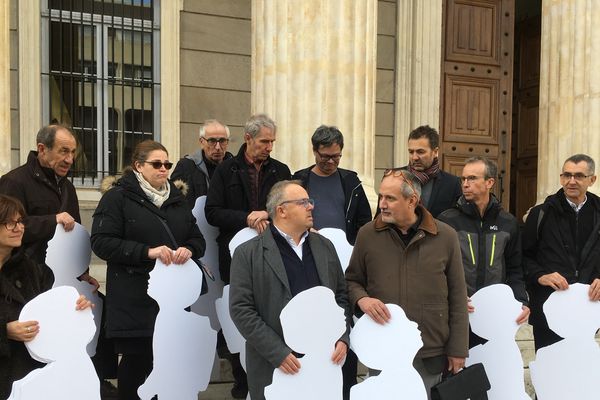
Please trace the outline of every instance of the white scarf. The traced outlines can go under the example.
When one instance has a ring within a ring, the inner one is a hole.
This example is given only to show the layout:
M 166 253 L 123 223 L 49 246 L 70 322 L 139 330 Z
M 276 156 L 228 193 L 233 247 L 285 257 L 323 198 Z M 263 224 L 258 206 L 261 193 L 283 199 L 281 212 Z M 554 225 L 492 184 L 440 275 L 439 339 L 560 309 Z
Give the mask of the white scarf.
M 159 209 L 165 201 L 169 198 L 170 192 L 170 186 L 168 181 L 158 190 L 153 187 L 143 176 L 142 174 L 134 170 L 134 173 L 139 183 L 141 188 L 144 192 L 150 201 Z

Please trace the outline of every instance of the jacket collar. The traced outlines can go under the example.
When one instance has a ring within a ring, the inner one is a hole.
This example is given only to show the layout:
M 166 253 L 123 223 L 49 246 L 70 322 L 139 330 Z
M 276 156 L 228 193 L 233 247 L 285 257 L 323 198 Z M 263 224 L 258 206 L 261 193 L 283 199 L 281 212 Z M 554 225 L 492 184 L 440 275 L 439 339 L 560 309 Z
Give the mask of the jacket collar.
M 438 228 L 434 218 L 428 210 L 420 204 L 417 206 L 421 212 L 422 217 L 421 222 L 418 229 L 432 235 L 437 235 L 438 231 Z M 393 225 L 382 221 L 382 214 L 379 214 L 374 221 L 374 226 L 376 231 L 382 231 L 386 230 L 393 229 Z
M 59 186 L 63 181 L 67 177 L 57 177 L 53 169 L 45 167 L 41 165 L 38 159 L 38 151 L 30 151 L 26 163 L 36 177 L 38 177 L 55 188 Z
M 490 198 L 488 204 L 484 213 L 483 217 L 480 215 L 479 210 L 476 204 L 465 199 L 464 195 L 461 195 L 455 207 L 461 212 L 466 215 L 475 218 L 484 218 L 494 212 L 497 214 L 501 208 L 500 203 L 494 194 L 490 192 Z

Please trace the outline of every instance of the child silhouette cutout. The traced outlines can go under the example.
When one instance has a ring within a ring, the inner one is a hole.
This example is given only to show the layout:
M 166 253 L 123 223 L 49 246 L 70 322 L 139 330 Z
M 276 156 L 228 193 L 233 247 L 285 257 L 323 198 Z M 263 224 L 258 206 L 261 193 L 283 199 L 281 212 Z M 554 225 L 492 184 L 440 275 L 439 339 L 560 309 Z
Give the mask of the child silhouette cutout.
M 94 320 L 96 324 L 96 330 L 93 339 L 87 346 L 87 351 L 89 356 L 94 356 L 101 327 L 100 327 L 103 304 L 103 300 L 99 297 L 98 293 L 92 285 L 85 281 L 80 281 L 77 278 L 87 271 L 90 263 L 91 255 L 90 235 L 81 224 L 75 223 L 74 229 L 67 233 L 61 224 L 57 224 L 54 236 L 48 243 L 45 263 L 52 269 L 55 278 L 53 287 L 66 286 L 74 287 L 81 295 L 83 295 L 95 305 L 92 311 L 94 315 Z
M 427 394 L 422 379 L 413 366 L 413 361 L 416 354 L 423 345 L 420 332 L 416 323 L 408 319 L 401 307 L 395 304 L 386 304 L 392 318 L 384 325 L 378 324 L 367 315 L 363 315 L 355 325 L 350 335 L 351 346 L 361 362 L 369 368 L 382 371 L 379 375 L 370 377 L 363 382 L 351 387 L 350 400 L 381 400 L 394 399 L 427 400 Z
M 317 286 L 299 293 L 282 310 L 280 317 L 285 342 L 294 351 L 305 355 L 299 359 L 301 366 L 299 372 L 293 375 L 284 373 L 278 368 L 274 370 L 272 384 L 265 388 L 265 399 L 270 400 L 284 399 L 289 400 L 342 400 L 342 378 L 341 365 L 335 364 L 331 359 L 336 343 L 346 330 L 346 320 L 343 309 L 337 305 L 333 292 L 328 288 L 321 286 Z
M 138 394 L 142 400 L 149 400 L 156 395 L 162 400 L 196 400 L 200 391 L 204 391 L 208 385 L 216 350 L 216 332 L 211 328 L 209 318 L 184 310 L 196 301 L 201 292 L 202 274 L 197 264 L 192 259 L 181 265 L 172 265 L 166 266 L 158 259 L 154 268 L 150 273 L 148 295 L 156 300 L 160 309 L 156 319 L 153 340 L 153 369 L 146 381 L 138 390 Z
M 77 311 L 75 305 L 79 296 L 77 290 L 68 286 L 62 286 L 50 290 L 39 295 L 24 306 L 19 318 L 21 320 L 38 320 L 40 329 L 34 340 L 25 343 L 30 354 L 36 360 L 48 363 L 45 367 L 34 370 L 21 380 L 14 382 L 10 400 L 29 400 L 50 399 L 73 400 L 100 400 L 100 383 L 90 358 L 86 351 L 87 344 L 92 340 L 96 328 L 91 309 Z
M 470 323 L 472 331 L 479 336 L 488 340 L 485 344 L 478 345 L 470 349 L 466 364 L 468 366 L 482 362 L 491 385 L 491 389 L 487 392 L 489 400 L 531 400 L 525 390 L 523 364 L 520 350 L 515 340 L 515 336 L 519 327 L 516 320 L 522 310 L 522 305 L 514 297 L 513 291 L 507 284 L 494 284 L 481 289 L 470 298 L 475 311 L 469 315 Z
M 572 285 L 566 290 L 553 292 L 543 306 L 544 313 L 551 329 L 564 339 L 551 345 L 537 350 L 536 359 L 530 363 L 531 378 L 537 394 L 537 398 L 541 400 L 558 400 L 573 399 L 582 400 L 598 398 L 597 385 L 600 380 L 600 349 L 594 338 L 596 332 L 600 325 L 600 301 L 590 301 L 588 296 L 589 286 L 577 283 Z

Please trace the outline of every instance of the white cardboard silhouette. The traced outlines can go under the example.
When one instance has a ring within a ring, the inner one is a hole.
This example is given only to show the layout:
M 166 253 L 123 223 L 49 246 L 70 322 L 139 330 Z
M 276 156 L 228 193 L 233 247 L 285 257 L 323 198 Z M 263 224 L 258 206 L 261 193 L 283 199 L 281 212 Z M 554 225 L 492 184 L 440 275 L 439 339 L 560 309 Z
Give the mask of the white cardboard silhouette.
M 492 388 L 487 393 L 489 400 L 531 400 L 525 389 L 523 363 L 520 350 L 515 340 L 515 336 L 519 327 L 516 320 L 522 311 L 522 305 L 514 297 L 513 291 L 507 284 L 494 284 L 481 289 L 471 296 L 471 302 L 475 311 L 469 314 L 470 325 L 474 333 L 489 341 L 484 344 L 475 346 L 469 352 L 469 356 L 466 361 L 466 367 L 478 363 L 483 363 Z
M 258 232 L 254 228 L 246 227 L 238 232 L 231 240 L 229 244 L 229 250 L 232 257 L 236 248 L 241 244 L 257 236 L 258 236 Z
M 20 321 L 34 320 L 38 321 L 40 328 L 38 335 L 31 341 L 26 343 L 26 347 L 33 358 L 39 361 L 49 363 L 47 366 L 34 370 L 21 380 L 14 382 L 10 400 L 37 400 L 41 399 L 58 400 L 100 400 L 100 384 L 93 365 L 86 351 L 86 346 L 94 336 L 95 326 L 91 309 L 77 311 L 75 305 L 80 294 L 73 287 L 63 286 L 54 288 L 39 295 L 24 306 L 19 317 Z
M 198 315 L 204 315 L 209 317 L 212 327 L 217 331 L 221 328 L 217 316 L 215 308 L 215 300 L 221 297 L 223 286 L 220 276 L 218 258 L 218 246 L 216 240 L 219 233 L 218 229 L 207 222 L 205 215 L 204 208 L 206 200 L 206 196 L 202 196 L 197 199 L 192 213 L 196 219 L 196 223 L 204 237 L 206 243 L 206 247 L 204 255 L 200 260 L 210 271 L 214 275 L 215 280 L 206 279 L 208 292 L 198 298 L 198 300 L 192 305 L 191 310 Z
M 353 246 L 349 244 L 346 237 L 346 233 L 342 230 L 337 228 L 323 228 L 318 231 L 318 233 L 330 240 L 333 244 L 335 248 L 343 270 L 345 271 L 347 269 L 353 249 Z
M 246 371 L 245 344 L 245 340 L 235 325 L 230 316 L 229 309 L 229 294 L 230 286 L 226 285 L 223 289 L 223 293 L 221 298 L 216 300 L 216 310 L 221 326 L 226 343 L 230 353 L 234 354 L 236 353 L 240 353 L 240 361 L 242 366 Z
M 600 381 L 600 349 L 594 338 L 595 333 L 600 326 L 600 301 L 591 302 L 588 297 L 589 285 L 576 283 L 571 285 L 567 290 L 553 292 L 543 306 L 544 311 L 550 328 L 564 339 L 556 343 L 538 350 L 535 361 L 530 362 L 529 366 L 533 385 L 538 399 L 543 400 L 558 400 L 573 399 L 582 400 L 598 398 L 597 386 Z
M 52 269 L 55 278 L 53 287 L 66 286 L 74 287 L 81 295 L 83 295 L 94 304 L 93 312 L 96 325 L 96 331 L 92 340 L 87 346 L 87 351 L 90 357 L 95 355 L 100 328 L 103 306 L 103 302 L 92 285 L 85 281 L 79 281 L 77 278 L 87 270 L 90 264 L 91 252 L 90 235 L 82 225 L 75 223 L 74 229 L 68 232 L 66 232 L 61 224 L 57 224 L 54 236 L 48 243 L 45 263 Z
M 408 319 L 401 307 L 395 304 L 386 304 L 392 318 L 385 324 L 378 324 L 366 314 L 359 318 L 350 335 L 351 346 L 361 362 L 369 368 L 382 371 L 379 375 L 370 377 L 363 382 L 351 387 L 350 400 L 379 400 L 396 399 L 427 400 L 427 395 L 423 381 L 413 366 L 413 361 L 416 354 L 423 345 L 420 332 L 416 323 Z
M 153 354 L 154 358 L 153 369 L 146 381 L 138 390 L 138 394 L 142 400 L 150 400 L 155 394 L 162 400 L 196 400 L 199 392 L 207 389 L 216 352 L 216 331 L 211 328 L 209 318 L 184 310 L 196 301 L 201 292 L 202 273 L 194 260 L 189 260 L 184 264 L 166 266 L 158 259 L 151 273 L 147 293 L 158 302 L 160 309 L 156 320 L 153 338 Z
M 285 342 L 292 349 L 298 353 L 305 354 L 300 360 L 301 366 L 299 372 L 293 375 L 285 374 L 278 368 L 274 370 L 272 384 L 265 388 L 265 399 L 270 400 L 284 399 L 289 400 L 304 400 L 309 399 L 342 400 L 342 378 L 341 365 L 334 364 L 331 359 L 336 343 L 346 330 L 344 310 L 336 304 L 334 293 L 329 289 L 323 286 L 317 286 L 297 294 L 283 309 L 280 316 Z

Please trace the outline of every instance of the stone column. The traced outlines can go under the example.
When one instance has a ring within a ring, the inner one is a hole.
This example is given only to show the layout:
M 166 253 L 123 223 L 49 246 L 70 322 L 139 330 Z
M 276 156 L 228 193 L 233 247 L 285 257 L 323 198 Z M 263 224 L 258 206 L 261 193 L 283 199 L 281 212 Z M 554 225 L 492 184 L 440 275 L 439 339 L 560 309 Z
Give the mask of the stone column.
M 345 143 L 341 167 L 357 171 L 372 204 L 376 204 L 373 186 L 374 159 L 377 0 L 252 0 L 252 112 L 267 112 L 278 124 L 277 142 L 273 153 L 274 157 L 288 164 L 292 171 L 312 165 L 314 161 L 309 138 L 320 124 L 337 125 L 344 135 Z
M 3 121 L 3 128 L 0 134 L 0 175 L 8 172 L 11 168 L 10 162 L 11 158 L 11 136 L 10 89 L 11 84 L 10 75 L 10 33 L 9 29 L 10 25 L 9 21 L 10 15 L 10 0 L 0 0 L 0 30 L 0 121 Z
M 427 124 L 439 130 L 439 121 L 441 73 L 442 57 L 441 51 L 442 45 L 442 0 L 404 0 L 397 3 L 398 13 L 397 48 L 396 110 L 394 144 L 394 166 L 402 166 L 408 164 L 407 144 L 408 134 L 416 127 Z
M 600 165 L 600 75 L 598 71 L 600 58 L 600 2 L 583 0 L 543 0 L 542 7 L 541 63 L 540 70 L 539 127 L 537 198 L 538 203 L 559 188 L 559 176 L 564 160 L 573 154 L 584 153 L 590 155 Z M 600 188 L 597 182 L 590 190 L 599 193 Z

